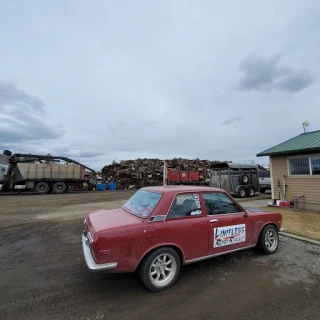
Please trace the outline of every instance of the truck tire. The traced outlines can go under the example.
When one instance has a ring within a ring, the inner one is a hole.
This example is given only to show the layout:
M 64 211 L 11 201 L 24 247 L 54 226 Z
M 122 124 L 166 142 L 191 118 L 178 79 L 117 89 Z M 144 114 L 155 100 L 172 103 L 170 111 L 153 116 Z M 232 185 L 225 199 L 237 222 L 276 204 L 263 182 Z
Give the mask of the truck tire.
M 261 190 L 260 188 L 260 193 L 265 193 L 266 191 L 266 189 L 262 188 Z
M 66 192 L 67 191 L 67 187 L 65 183 L 63 182 L 56 182 L 53 186 L 53 192 L 57 194 L 61 194 Z
M 37 184 L 35 188 L 35 192 L 39 194 L 46 194 L 48 193 L 50 189 L 49 185 L 45 182 L 41 182 Z

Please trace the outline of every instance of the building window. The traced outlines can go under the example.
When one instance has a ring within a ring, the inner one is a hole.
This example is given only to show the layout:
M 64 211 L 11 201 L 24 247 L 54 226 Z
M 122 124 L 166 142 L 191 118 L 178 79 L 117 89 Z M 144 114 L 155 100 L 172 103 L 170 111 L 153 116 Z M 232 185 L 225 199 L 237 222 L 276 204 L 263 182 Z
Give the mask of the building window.
M 309 156 L 311 157 L 307 157 L 295 158 L 289 159 L 289 175 L 294 176 L 305 176 L 316 175 L 320 175 L 320 156 Z
M 312 175 L 320 175 L 320 156 L 315 156 L 311 157 L 311 163 Z

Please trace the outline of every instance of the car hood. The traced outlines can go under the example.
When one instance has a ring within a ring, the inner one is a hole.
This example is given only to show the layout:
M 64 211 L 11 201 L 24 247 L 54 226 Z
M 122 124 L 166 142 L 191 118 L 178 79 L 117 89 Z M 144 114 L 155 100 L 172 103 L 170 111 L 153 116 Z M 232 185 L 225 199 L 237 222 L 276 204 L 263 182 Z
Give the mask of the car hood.
M 271 211 L 267 211 L 260 208 L 254 207 L 250 207 L 244 206 L 242 207 L 248 211 L 256 213 L 275 213 Z
M 89 229 L 92 236 L 97 233 L 101 231 L 105 231 L 119 228 L 127 226 L 132 226 L 136 224 L 139 224 L 144 220 L 141 218 L 133 215 L 127 212 L 120 208 L 116 209 L 107 210 L 105 209 L 92 212 L 89 213 L 86 218 Z
M 282 220 L 282 216 L 281 213 L 274 211 L 267 211 L 260 208 L 254 208 L 244 207 L 247 211 L 251 213 L 252 217 L 257 217 L 255 218 L 262 217 L 272 217 L 272 219 L 277 219 L 280 217 Z

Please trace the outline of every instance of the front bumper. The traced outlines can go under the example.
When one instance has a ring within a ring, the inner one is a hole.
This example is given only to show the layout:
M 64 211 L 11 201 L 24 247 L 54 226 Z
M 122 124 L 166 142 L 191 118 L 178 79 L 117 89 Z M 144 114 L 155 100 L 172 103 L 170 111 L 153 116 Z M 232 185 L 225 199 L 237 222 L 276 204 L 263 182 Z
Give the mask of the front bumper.
M 88 241 L 87 237 L 83 234 L 82 235 L 82 242 L 84 257 L 87 265 L 90 270 L 101 271 L 116 269 L 118 265 L 118 263 L 116 262 L 107 263 L 103 264 L 97 264 L 94 259 L 92 255 L 91 251 L 88 245 Z

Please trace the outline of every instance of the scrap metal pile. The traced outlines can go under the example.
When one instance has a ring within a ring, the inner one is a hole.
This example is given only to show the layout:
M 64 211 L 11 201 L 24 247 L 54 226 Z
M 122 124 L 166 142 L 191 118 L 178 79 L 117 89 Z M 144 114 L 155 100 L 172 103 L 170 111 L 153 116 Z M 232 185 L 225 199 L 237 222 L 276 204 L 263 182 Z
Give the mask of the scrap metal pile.
M 102 170 L 102 176 L 107 183 L 112 181 L 116 183 L 118 189 L 135 189 L 147 186 L 151 186 L 162 185 L 163 181 L 163 160 L 157 159 L 139 159 L 122 161 L 105 166 Z M 191 160 L 179 158 L 176 158 L 168 161 L 168 170 L 181 171 L 197 171 L 202 169 L 203 179 L 208 180 L 210 176 L 210 165 L 221 161 L 217 161 L 199 160 L 200 159 Z

